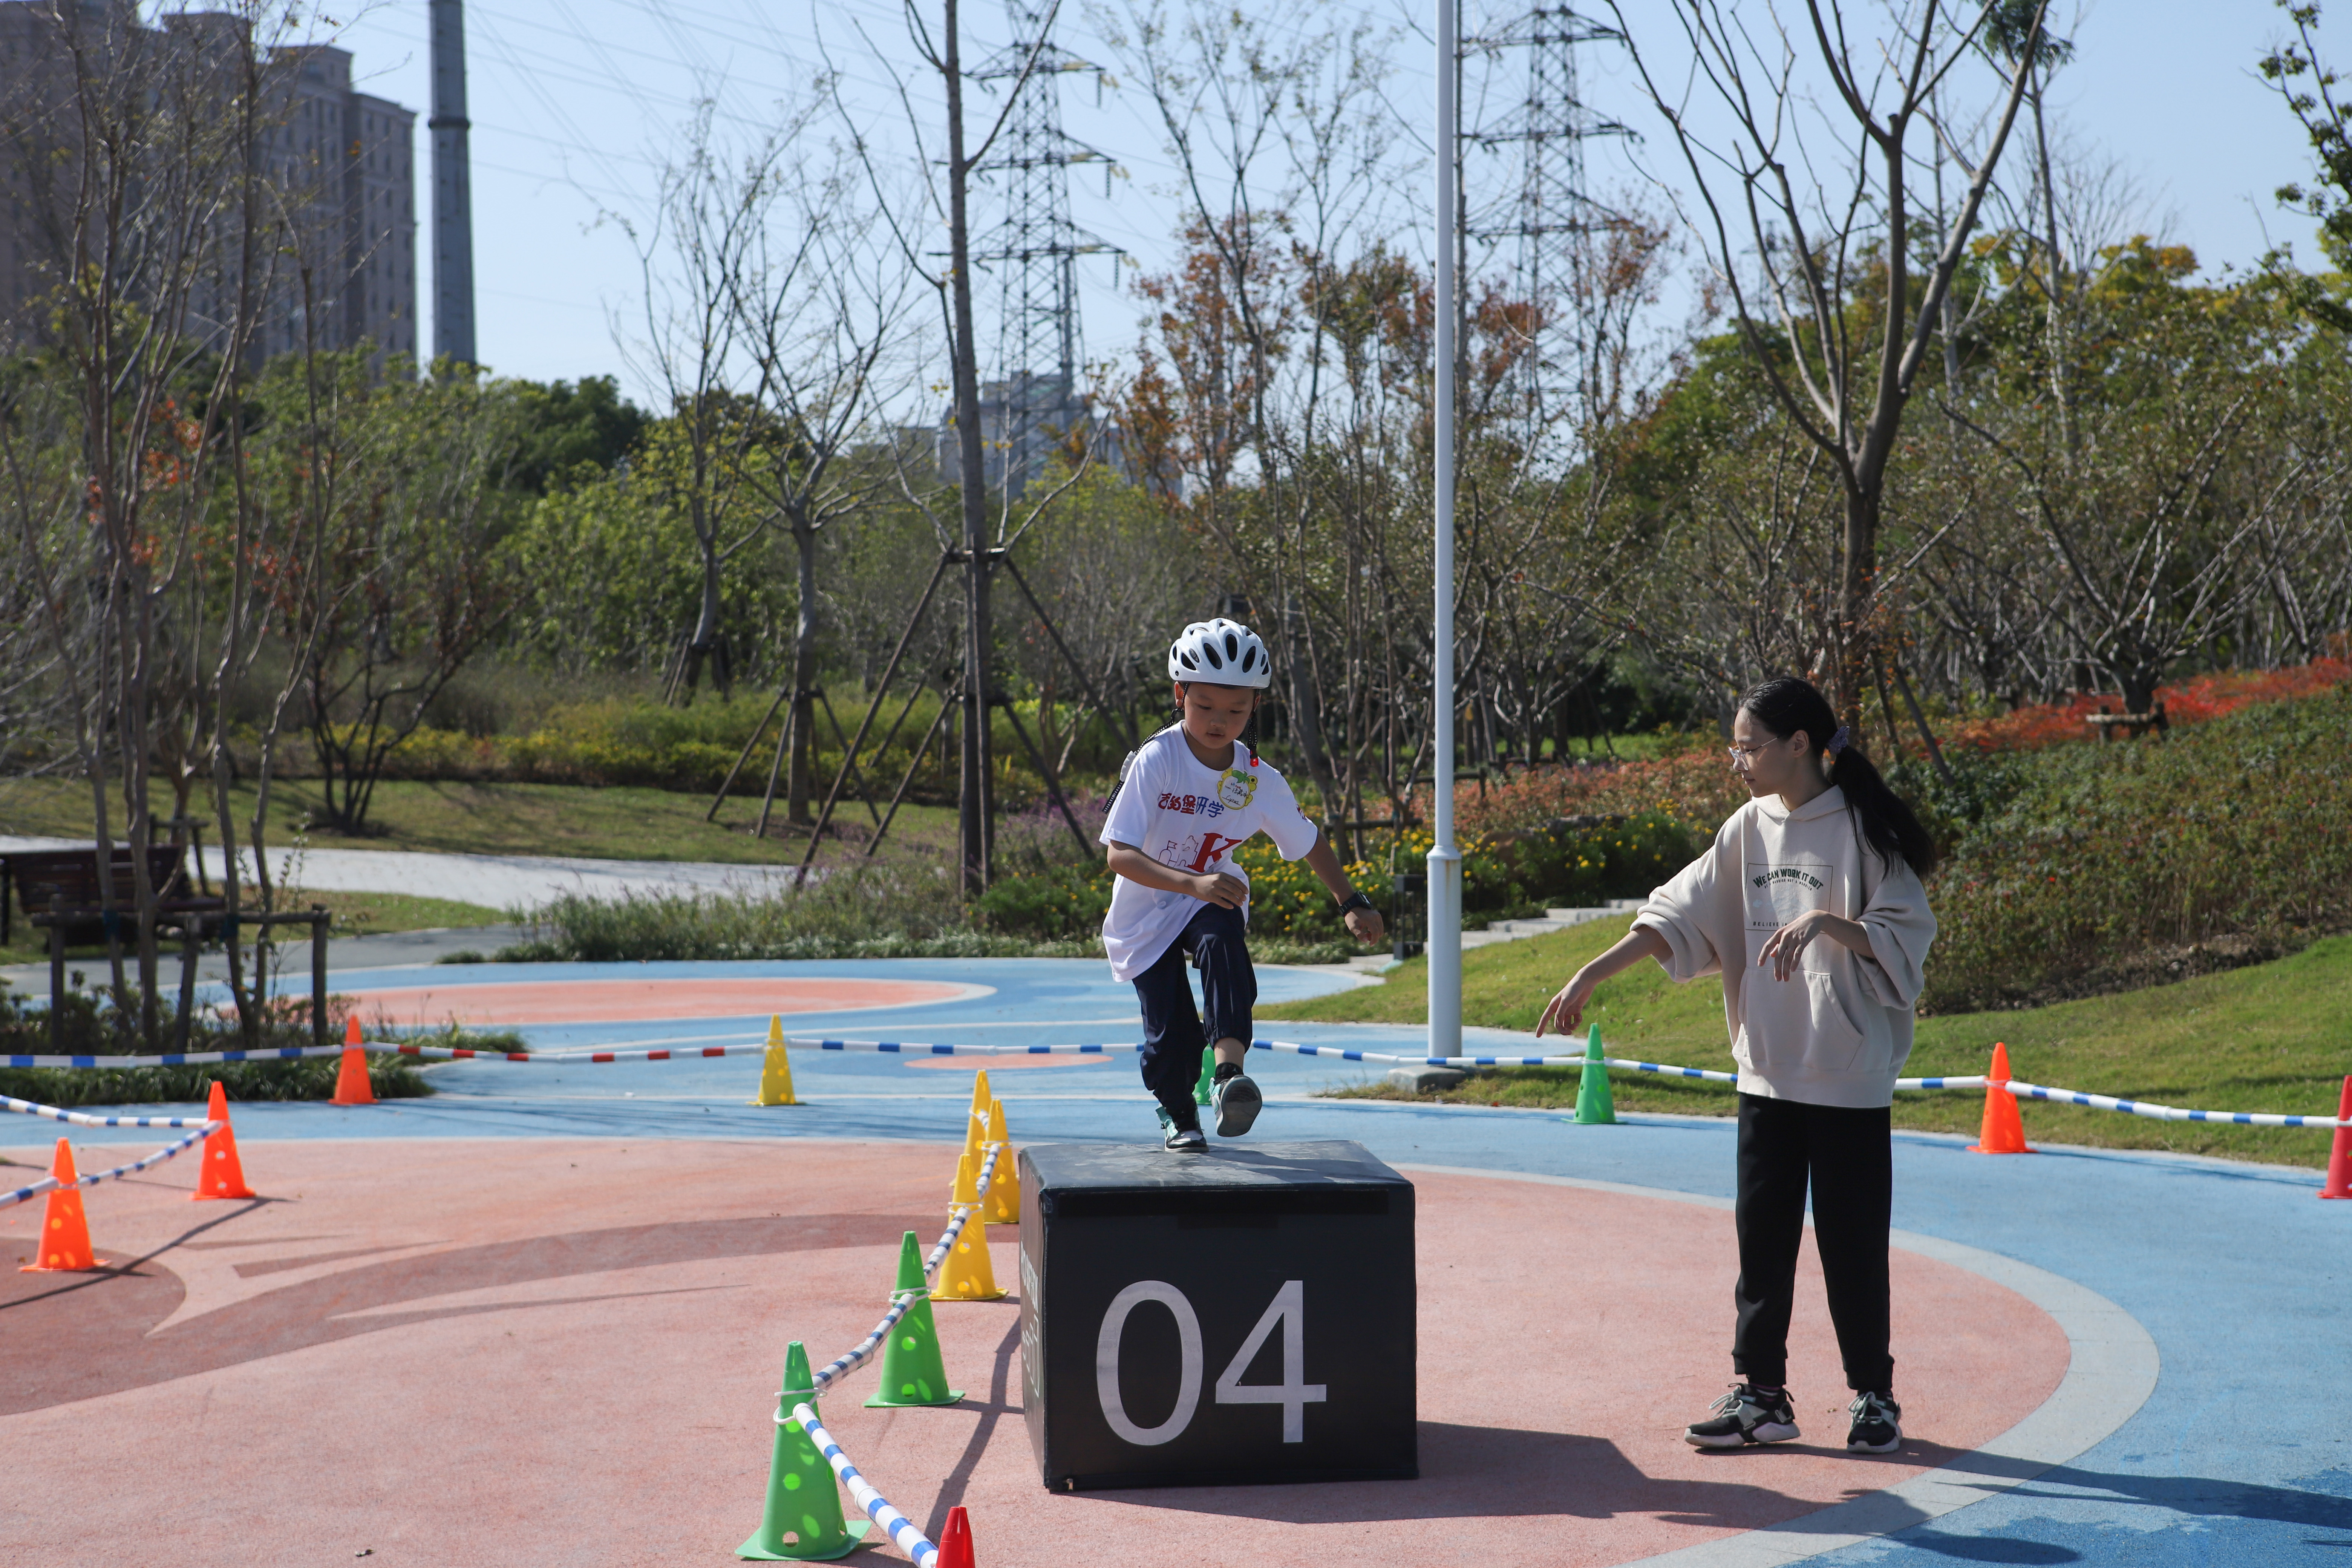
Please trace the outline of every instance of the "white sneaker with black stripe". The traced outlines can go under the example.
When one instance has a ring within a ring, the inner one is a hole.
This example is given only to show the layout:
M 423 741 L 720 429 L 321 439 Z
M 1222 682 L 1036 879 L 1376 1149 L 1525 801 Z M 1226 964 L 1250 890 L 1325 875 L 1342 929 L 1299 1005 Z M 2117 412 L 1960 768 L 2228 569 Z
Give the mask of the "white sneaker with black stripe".
M 1850 1426 L 1846 1446 L 1850 1452 L 1885 1453 L 1895 1450 L 1903 1441 L 1900 1427 L 1901 1408 L 1890 1394 L 1866 1391 L 1858 1394 L 1849 1406 Z
M 1685 1427 L 1685 1440 L 1694 1447 L 1722 1449 L 1790 1441 L 1801 1436 L 1786 1389 L 1768 1393 L 1744 1382 L 1735 1385 L 1711 1406 L 1709 1417 Z
M 1195 1118 L 1190 1124 L 1179 1123 L 1165 1107 L 1157 1107 L 1157 1115 L 1163 1132 L 1163 1147 L 1170 1152 L 1198 1152 L 1206 1150 L 1206 1139 Z

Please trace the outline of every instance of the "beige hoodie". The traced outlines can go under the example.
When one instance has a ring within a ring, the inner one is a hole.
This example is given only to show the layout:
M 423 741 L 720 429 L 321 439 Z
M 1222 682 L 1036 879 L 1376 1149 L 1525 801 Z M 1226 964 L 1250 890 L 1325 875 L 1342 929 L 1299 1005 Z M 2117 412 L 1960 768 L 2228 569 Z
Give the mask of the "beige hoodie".
M 1749 801 L 1725 824 L 1708 850 L 1650 896 L 1633 923 L 1657 931 L 1671 949 L 1664 967 L 1679 984 L 1719 973 L 1741 1092 L 1827 1106 L 1872 1109 L 1890 1104 L 1894 1083 L 1910 1051 L 1924 961 L 1937 929 L 1919 879 L 1900 858 L 1886 862 L 1864 845 L 1840 788 L 1832 787 L 1791 812 L 1773 795 Z M 1801 972 L 1781 982 L 1757 960 L 1772 931 L 1815 908 L 1860 922 L 1870 936 L 1871 956 L 1858 954 L 1827 936 L 1816 936 L 1802 953 Z

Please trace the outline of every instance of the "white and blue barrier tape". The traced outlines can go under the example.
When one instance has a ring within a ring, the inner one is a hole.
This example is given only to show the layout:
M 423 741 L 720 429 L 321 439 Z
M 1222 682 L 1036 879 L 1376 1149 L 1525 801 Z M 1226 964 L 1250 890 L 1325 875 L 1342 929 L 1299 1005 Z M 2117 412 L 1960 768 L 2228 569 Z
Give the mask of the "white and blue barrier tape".
M 189 1134 L 144 1159 L 102 1172 L 79 1176 L 72 1187 L 88 1188 L 144 1170 L 173 1157 L 226 1124 L 196 1118 L 96 1116 L 0 1095 L 0 1110 L 46 1118 L 75 1125 L 100 1127 L 152 1127 L 193 1130 Z M 66 1185 L 50 1175 L 29 1185 L 0 1193 L 0 1209 L 20 1204 Z
M 2352 1121 L 2331 1117 L 2191 1110 L 2044 1087 L 2011 1079 L 2003 1085 L 2014 1096 L 2058 1103 L 2069 1103 L 2161 1121 L 2206 1122 L 2265 1127 L 2342 1129 L 2352 1126 Z
M 780 1398 L 775 1422 L 798 1425 L 823 1455 L 860 1507 L 921 1568 L 935 1562 L 939 1549 L 868 1483 L 822 1425 L 811 1403 L 795 1403 L 788 1415 Z M 924 1290 L 893 1292 L 892 1306 L 877 1327 L 856 1347 L 814 1374 L 811 1397 L 869 1358 Z M 951 1205 L 951 1223 L 922 1264 L 926 1280 L 936 1273 L 988 1190 L 997 1161 L 1006 1150 L 1003 1144 L 991 1144 L 976 1180 L 975 1204 Z
M 345 1047 L 315 1046 L 202 1052 L 167 1053 L 152 1056 L 51 1055 L 0 1055 L 0 1068 L 130 1068 L 289 1059 L 337 1055 Z
M 895 1292 L 892 1306 L 879 1324 L 859 1345 L 813 1374 L 816 1393 L 825 1391 L 833 1382 L 864 1363 L 884 1342 L 890 1331 L 924 1291 Z M 927 1281 L 934 1275 L 953 1247 L 972 1213 L 977 1212 L 977 1205 L 952 1205 L 950 1223 L 941 1238 L 923 1261 L 923 1272 Z M 999 1156 L 1003 1152 L 1001 1146 L 990 1145 L 977 1179 L 976 1191 L 984 1199 Z M 777 1419 L 784 1419 L 780 1410 Z
M 1736 1083 L 1737 1073 L 1622 1058 L 1580 1055 L 1518 1056 L 1415 1056 L 1269 1040 L 1254 1040 L 1250 1048 L 1368 1064 L 1464 1068 L 1600 1066 L 1619 1070 L 1722 1083 Z M 371 1052 L 448 1060 L 507 1061 L 551 1066 L 694 1059 L 764 1054 L 765 1037 L 759 1044 L 689 1047 L 686 1048 L 620 1047 L 608 1049 L 502 1052 L 371 1041 L 362 1047 Z M 2009 1091 L 2019 1097 L 2084 1106 L 2151 1119 L 2266 1127 L 2333 1129 L 2352 1126 L 2352 1121 L 2326 1116 L 2189 1110 L 2009 1080 Z M 802 1049 L 940 1057 L 1106 1056 L 1139 1050 L 1134 1043 L 1009 1046 L 786 1037 L 783 1044 Z M 153 1057 L 0 1056 L 0 1065 L 12 1067 L 130 1068 L 240 1060 L 277 1059 L 339 1054 L 344 1047 L 303 1047 L 265 1051 L 170 1054 Z M 1979 1089 L 1988 1086 L 1983 1074 L 1897 1079 L 1896 1090 Z
M 930 1568 L 939 1556 L 939 1549 L 866 1480 L 819 1421 L 810 1404 L 796 1404 L 788 1417 L 779 1414 L 779 1424 L 788 1419 L 799 1426 L 816 1447 L 862 1510 L 889 1535 L 892 1542 L 910 1557 L 918 1568 Z

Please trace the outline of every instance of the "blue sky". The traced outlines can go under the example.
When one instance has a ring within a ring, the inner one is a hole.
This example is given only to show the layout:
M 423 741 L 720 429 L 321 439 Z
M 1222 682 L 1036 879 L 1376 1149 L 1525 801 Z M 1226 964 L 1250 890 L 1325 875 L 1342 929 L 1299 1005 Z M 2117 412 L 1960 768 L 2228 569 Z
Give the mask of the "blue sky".
M 829 47 L 851 109 L 887 139 L 902 121 L 897 89 L 908 83 L 917 112 L 935 111 L 889 0 L 470 0 L 467 8 L 479 352 L 497 372 L 545 379 L 626 373 L 610 324 L 640 293 L 638 261 L 608 215 L 646 211 L 658 165 L 698 98 L 715 95 L 726 118 L 747 126 L 770 120 L 778 102 L 806 92 Z M 2270 193 L 2310 168 L 2301 131 L 2253 69 L 2284 20 L 2270 0 L 2101 0 L 2056 16 L 2079 49 L 2052 95 L 2065 134 L 2079 150 L 2109 158 L 2139 186 L 2146 227 L 2192 246 L 2207 266 L 2251 263 L 2269 243 L 2292 240 L 2306 261 L 2316 258 L 2308 221 L 2278 211 Z M 1179 208 L 1161 134 L 1147 94 L 1125 79 L 1099 94 L 1092 78 L 1068 78 L 1063 95 L 1068 130 L 1121 164 L 1108 200 L 1099 173 L 1079 174 L 1072 191 L 1076 220 L 1150 270 L 1168 265 Z M 415 109 L 421 210 L 429 160 L 426 0 L 383 0 L 338 27 L 363 89 Z M 1090 358 L 1114 358 L 1134 342 L 1139 312 L 1129 264 L 1082 263 L 1086 345 Z M 1398 66 L 1388 90 L 1401 118 L 1429 123 L 1433 94 L 1427 47 L 1409 28 L 1428 29 L 1427 5 L 1382 10 L 1337 10 L 1398 29 Z M 1668 147 L 1619 60 L 1595 46 L 1583 79 L 1595 109 L 1652 132 L 1643 160 L 1664 173 Z M 1109 11 L 1066 0 L 1060 41 L 1087 59 L 1117 63 L 1102 35 Z M 1003 44 L 1008 28 L 1002 7 L 983 2 L 966 18 L 968 58 Z M 1602 143 L 1592 154 L 1592 184 L 1622 185 L 1639 180 L 1624 149 Z M 2322 30 L 2331 58 L 2352 66 L 2352 0 Z M 1420 255 L 1410 184 L 1396 194 L 1400 247 Z M 418 243 L 420 304 L 429 311 L 429 212 Z M 1637 34 L 1665 8 L 1636 0 L 1625 7 Z

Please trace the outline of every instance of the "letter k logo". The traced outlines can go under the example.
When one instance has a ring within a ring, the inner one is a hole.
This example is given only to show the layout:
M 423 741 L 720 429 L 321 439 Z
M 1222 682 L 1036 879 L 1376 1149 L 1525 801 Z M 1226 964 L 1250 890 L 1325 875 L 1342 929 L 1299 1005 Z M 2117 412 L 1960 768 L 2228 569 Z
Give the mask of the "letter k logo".
M 1199 853 L 1188 868 L 1196 873 L 1205 872 L 1223 853 L 1241 842 L 1239 838 L 1223 838 L 1214 832 L 1203 832 L 1201 837 Z

